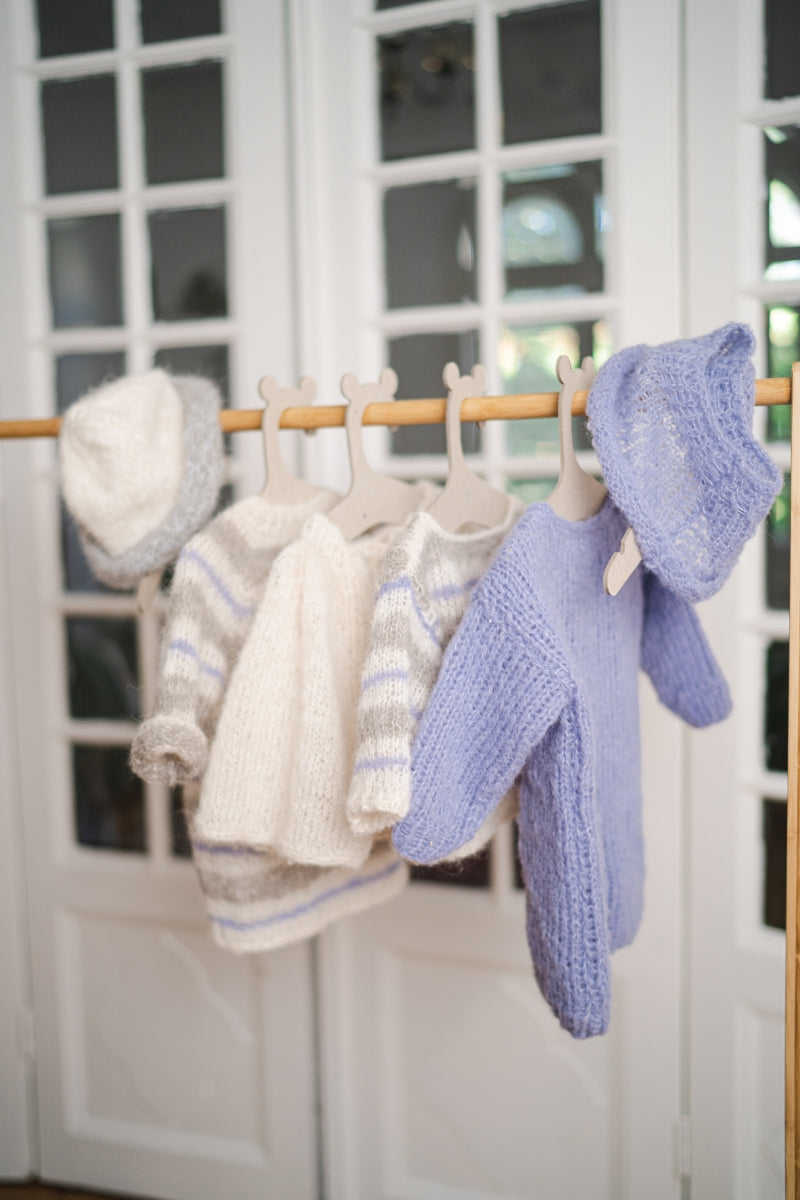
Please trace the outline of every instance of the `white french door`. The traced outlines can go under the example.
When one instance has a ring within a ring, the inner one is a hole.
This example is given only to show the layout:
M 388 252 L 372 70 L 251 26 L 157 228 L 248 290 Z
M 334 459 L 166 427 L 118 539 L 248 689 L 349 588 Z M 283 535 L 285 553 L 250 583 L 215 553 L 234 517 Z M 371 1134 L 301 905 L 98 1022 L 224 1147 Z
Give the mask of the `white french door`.
M 16 704 L 0 705 L 4 717 L 15 712 L 20 764 L 18 781 L 3 762 L 4 828 L 21 819 L 29 904 L 36 1117 L 28 1166 L 47 1179 L 160 1198 L 312 1196 L 317 1176 L 311 952 L 306 943 L 266 956 L 232 957 L 214 947 L 179 817 L 179 798 L 135 780 L 126 764 L 135 719 L 152 703 L 159 612 L 140 618 L 133 594 L 111 594 L 91 579 L 69 520 L 59 510 L 53 443 L 4 445 L 5 513 L 9 570 L 4 580 L 4 689 L 13 672 Z M 0 61 L 5 96 L 2 210 L 21 273 L 3 276 L 4 309 L 13 318 L 0 330 L 3 415 L 56 413 L 102 379 L 159 365 L 212 376 L 225 394 L 253 407 L 261 373 L 293 382 L 288 169 L 288 101 L 283 4 L 82 0 L 68 6 L 15 0 L 4 6 Z M 231 450 L 229 486 L 246 495 L 264 482 L 259 439 L 241 438 Z M 19 1173 L 24 1153 L 9 1154 L 0 1135 L 0 1172 Z M 15 995 L 3 973 L 4 1013 Z
M 399 899 L 332 928 L 317 943 L 253 959 L 214 950 L 168 795 L 113 775 L 133 731 L 133 710 L 106 707 L 85 687 L 87 646 L 111 648 L 147 707 L 155 667 L 155 622 L 136 617 L 133 597 L 94 590 L 59 515 L 52 444 L 0 446 L 6 563 L 0 570 L 4 657 L 0 659 L 0 889 L 11 920 L 0 936 L 7 971 L 0 982 L 0 1175 L 24 1173 L 154 1197 L 470 1198 L 519 1197 L 775 1198 L 782 1194 L 783 941 L 779 878 L 784 801 L 787 514 L 781 500 L 732 579 L 701 615 L 734 692 L 735 715 L 720 728 L 690 735 L 641 683 L 647 910 L 636 944 L 615 956 L 611 1033 L 583 1044 L 560 1031 L 536 990 L 525 943 L 522 894 L 510 828 L 465 873 L 420 872 Z M 800 87 L 791 58 L 794 6 L 775 0 L 588 0 L 538 4 L 531 0 L 191 0 L 70 0 L 91 15 L 77 47 L 58 41 L 55 3 L 14 0 L 0 10 L 0 94 L 14 118 L 1 122 L 0 241 L 7 267 L 0 282 L 0 406 L 3 416 L 47 415 L 105 376 L 159 363 L 214 374 L 237 406 L 254 407 L 259 376 L 316 377 L 321 403 L 334 402 L 345 370 L 367 379 L 391 362 L 403 396 L 440 395 L 443 362 L 485 363 L 490 392 L 552 389 L 556 354 L 604 356 L 625 345 L 702 333 L 733 318 L 750 321 L 760 340 L 757 374 L 782 374 L 800 351 Z M 539 421 L 465 430 L 465 447 L 479 471 L 529 501 L 547 493 L 558 466 L 552 425 Z M 369 431 L 368 450 L 377 467 L 404 477 L 445 476 L 442 431 Z M 325 430 L 301 446 L 309 478 L 346 487 L 342 431 Z M 230 478 L 238 496 L 256 491 L 263 476 L 259 438 L 241 434 L 231 447 Z M 84 177 L 85 158 L 63 152 L 71 111 L 90 121 L 101 170 Z M 787 470 L 786 414 L 757 417 L 777 462 Z M 76 252 L 86 268 L 77 297 L 61 286 L 60 271 Z M 179 154 L 158 139 L 163 104 L 178 114 Z M 206 138 L 191 137 L 191 109 L 204 112 Z M 102 283 L 93 292 L 92 253 L 100 246 Z

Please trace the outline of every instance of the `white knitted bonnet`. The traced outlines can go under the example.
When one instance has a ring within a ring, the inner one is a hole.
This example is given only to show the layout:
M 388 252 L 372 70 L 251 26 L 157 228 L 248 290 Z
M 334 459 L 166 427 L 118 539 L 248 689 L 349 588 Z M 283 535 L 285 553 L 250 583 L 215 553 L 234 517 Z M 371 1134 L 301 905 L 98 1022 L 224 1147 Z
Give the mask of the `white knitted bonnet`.
M 59 444 L 61 483 L 65 503 L 74 519 L 93 574 L 111 586 L 121 588 L 133 587 L 144 575 L 166 565 L 212 514 L 221 484 L 224 465 L 221 428 L 218 419 L 220 396 L 209 380 L 190 376 L 170 376 L 160 368 L 140 375 L 127 376 L 94 390 L 69 407 L 62 420 Z

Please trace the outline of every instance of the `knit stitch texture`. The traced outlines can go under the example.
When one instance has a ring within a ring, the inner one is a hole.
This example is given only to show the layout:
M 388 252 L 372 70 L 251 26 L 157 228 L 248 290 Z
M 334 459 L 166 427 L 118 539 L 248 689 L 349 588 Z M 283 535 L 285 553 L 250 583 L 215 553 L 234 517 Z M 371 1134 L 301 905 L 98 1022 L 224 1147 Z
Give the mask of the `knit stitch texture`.
M 354 770 L 347 801 L 347 813 L 352 828 L 359 833 L 376 833 L 392 825 L 408 813 L 411 793 L 411 747 L 417 725 L 438 674 L 444 652 L 465 611 L 471 592 L 525 506 L 512 498 L 506 521 L 493 528 L 467 533 L 448 533 L 427 512 L 416 515 L 385 556 L 377 584 L 368 651 L 363 671 L 357 717 L 357 741 Z M 517 798 L 514 790 L 489 816 L 472 840 L 452 853 L 462 858 L 476 852 L 490 839 L 499 823 L 514 814 Z
M 255 495 L 228 508 L 186 546 L 176 565 L 162 640 L 162 656 L 154 714 L 141 725 L 132 747 L 131 763 L 142 779 L 183 785 L 183 801 L 193 858 L 215 942 L 227 950 L 249 953 L 267 951 L 319 933 L 332 922 L 390 899 L 406 885 L 407 867 L 390 848 L 377 842 L 361 868 L 334 870 L 288 863 L 279 855 L 237 842 L 206 843 L 195 836 L 194 820 L 199 794 L 199 783 L 216 730 L 227 684 L 251 625 L 270 570 L 278 553 L 297 536 L 311 514 L 329 509 L 339 498 L 334 492 L 323 491 L 299 505 L 274 505 Z
M 467 612 L 451 641 L 412 748 L 412 800 L 409 814 L 394 827 L 394 848 L 413 862 L 434 862 L 468 839 L 519 776 L 519 844 L 526 889 L 527 935 L 536 976 L 543 993 L 562 1025 L 578 1038 L 599 1034 L 607 1029 L 610 1010 L 610 952 L 632 941 L 641 918 L 644 868 L 641 820 L 639 728 L 637 678 L 640 665 L 648 672 L 663 703 L 694 726 L 722 720 L 730 710 L 729 692 L 690 604 L 666 590 L 655 575 L 638 571 L 615 598 L 604 594 L 603 569 L 627 525 L 609 499 L 595 516 L 575 524 L 556 516 L 546 504 L 532 504 L 517 523 L 472 596 Z
M 276 852 L 290 861 L 320 866 L 361 866 L 370 851 L 372 834 L 354 834 L 347 819 L 345 805 L 355 753 L 355 716 L 368 637 L 374 585 L 384 555 L 399 529 L 388 525 L 349 544 L 328 517 L 318 513 L 307 522 L 299 539 L 281 553 L 271 572 L 244 649 L 233 674 L 202 786 L 195 826 L 197 836 L 205 842 L 233 841 Z M 420 485 L 420 504 L 428 503 L 434 491 L 431 485 Z
M 641 345 L 622 350 L 602 365 L 590 393 L 587 410 L 593 441 L 611 497 L 632 525 L 645 563 L 672 590 L 693 602 L 713 595 L 729 576 L 744 546 L 770 508 L 782 484 L 781 474 L 751 433 L 756 385 L 751 357 L 755 339 L 747 325 L 730 324 L 703 337 L 676 341 L 653 347 Z

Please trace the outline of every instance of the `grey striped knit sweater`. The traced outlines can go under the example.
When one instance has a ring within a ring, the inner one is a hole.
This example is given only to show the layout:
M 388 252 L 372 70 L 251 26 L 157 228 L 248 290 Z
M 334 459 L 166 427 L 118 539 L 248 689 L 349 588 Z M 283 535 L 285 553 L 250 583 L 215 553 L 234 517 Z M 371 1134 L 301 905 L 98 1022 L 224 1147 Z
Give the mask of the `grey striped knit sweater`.
M 268 505 L 260 496 L 249 497 L 223 512 L 185 547 L 176 566 L 162 639 L 162 656 L 153 715 L 141 725 L 131 748 L 131 766 L 144 780 L 182 786 L 194 860 L 216 942 L 235 951 L 263 951 L 317 933 L 334 919 L 388 898 L 405 885 L 406 869 L 386 846 L 378 843 L 359 870 L 333 870 L 288 864 L 281 856 L 230 840 L 211 845 L 194 836 L 194 820 L 200 784 L 217 726 L 228 682 L 249 631 L 272 564 L 281 550 L 296 538 L 311 515 L 328 510 L 338 500 L 334 492 L 325 491 L 297 506 Z
M 363 671 L 357 717 L 357 740 L 355 764 L 347 802 L 347 813 L 353 830 L 364 835 L 388 828 L 408 813 L 411 796 L 410 756 L 416 728 L 437 678 L 443 654 L 466 609 L 472 589 L 489 566 L 493 556 L 524 509 L 523 502 L 511 499 L 507 516 L 501 525 L 468 533 L 448 533 L 427 513 L 419 513 L 399 536 L 384 559 L 376 589 L 368 652 Z M 456 859 L 474 853 L 489 840 L 500 822 L 513 816 L 517 795 L 513 789 L 470 840 L 447 856 Z

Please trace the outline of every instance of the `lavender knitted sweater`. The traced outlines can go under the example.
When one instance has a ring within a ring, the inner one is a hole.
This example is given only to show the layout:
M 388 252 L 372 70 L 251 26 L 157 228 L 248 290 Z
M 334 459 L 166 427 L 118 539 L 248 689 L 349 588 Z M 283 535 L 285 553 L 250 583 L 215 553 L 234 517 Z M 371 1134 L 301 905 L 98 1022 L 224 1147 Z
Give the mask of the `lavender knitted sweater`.
M 608 499 L 596 516 L 575 524 L 559 517 L 545 504 L 532 504 L 516 525 L 477 588 L 447 651 L 412 749 L 411 811 L 394 829 L 394 845 L 404 857 L 417 862 L 435 862 L 469 839 L 518 777 L 520 785 L 519 842 L 526 888 L 527 934 L 536 976 L 545 997 L 563 1026 L 578 1038 L 599 1034 L 607 1029 L 610 1006 L 610 953 L 633 940 L 642 912 L 644 864 L 641 820 L 638 674 L 640 666 L 648 673 L 663 704 L 690 723 L 700 727 L 723 719 L 731 709 L 728 690 L 690 603 L 667 591 L 654 574 L 638 571 L 615 598 L 604 594 L 603 569 L 626 527 L 626 520 Z

